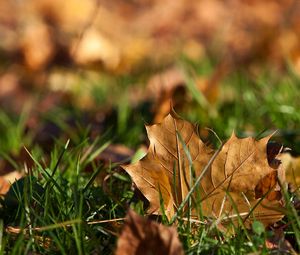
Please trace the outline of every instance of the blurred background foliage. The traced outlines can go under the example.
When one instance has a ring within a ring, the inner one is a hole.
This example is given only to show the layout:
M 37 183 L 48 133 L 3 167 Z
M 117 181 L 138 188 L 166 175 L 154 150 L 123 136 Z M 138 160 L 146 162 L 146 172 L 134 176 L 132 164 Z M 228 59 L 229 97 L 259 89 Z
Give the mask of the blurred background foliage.
M 234 129 L 240 136 L 249 135 L 257 136 L 267 130 L 271 131 L 278 130 L 275 136 L 298 153 L 300 152 L 299 133 L 300 115 L 299 111 L 300 35 L 300 2 L 296 0 L 245 1 L 233 0 L 220 1 L 216 0 L 176 0 L 132 0 L 128 1 L 74 0 L 65 1 L 53 0 L 29 0 L 25 1 L 0 1 L 0 105 L 4 114 L 0 113 L 1 146 L 6 148 L 1 150 L 3 155 L 19 155 L 23 145 L 34 147 L 36 143 L 49 152 L 55 140 L 62 137 L 78 142 L 87 137 L 107 136 L 111 138 L 113 143 L 121 143 L 134 149 L 146 141 L 145 131 L 143 125 L 161 121 L 172 105 L 181 116 L 199 124 L 200 135 L 205 139 L 212 133 L 204 127 L 212 128 L 222 139 L 228 138 Z

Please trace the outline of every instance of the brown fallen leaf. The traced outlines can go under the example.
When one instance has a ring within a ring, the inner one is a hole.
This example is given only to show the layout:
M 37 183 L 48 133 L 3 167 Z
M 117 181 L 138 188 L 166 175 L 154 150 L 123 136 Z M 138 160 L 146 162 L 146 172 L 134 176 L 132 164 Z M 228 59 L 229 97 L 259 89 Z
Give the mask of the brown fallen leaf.
M 122 167 L 127 171 L 138 188 L 150 202 L 148 213 L 160 214 L 160 196 L 161 196 L 166 215 L 170 218 L 174 215 L 181 203 L 186 197 L 196 178 L 203 174 L 198 190 L 201 200 L 196 202 L 201 205 L 203 215 L 226 221 L 236 220 L 240 216 L 250 224 L 253 218 L 260 220 L 266 225 L 276 222 L 284 216 L 278 210 L 283 207 L 277 183 L 278 173 L 281 169 L 274 169 L 268 163 L 266 147 L 271 135 L 257 141 L 253 138 L 238 139 L 234 133 L 229 140 L 225 143 L 211 165 L 205 173 L 203 171 L 213 154 L 213 150 L 205 145 L 197 135 L 194 125 L 177 117 L 172 112 L 161 123 L 146 127 L 150 144 L 147 155 L 137 163 Z M 192 165 L 195 172 L 195 178 L 192 177 L 191 170 Z M 197 217 L 195 209 L 192 216 Z M 253 208 L 253 213 L 249 215 Z
M 134 212 L 135 211 L 129 210 L 129 211 L 126 218 L 126 222 L 120 237 L 119 238 L 117 245 L 116 255 L 142 255 L 146 254 L 169 255 L 182 255 L 184 254 L 182 246 L 178 238 L 177 230 L 173 227 L 168 227 L 153 221 L 145 219 Z

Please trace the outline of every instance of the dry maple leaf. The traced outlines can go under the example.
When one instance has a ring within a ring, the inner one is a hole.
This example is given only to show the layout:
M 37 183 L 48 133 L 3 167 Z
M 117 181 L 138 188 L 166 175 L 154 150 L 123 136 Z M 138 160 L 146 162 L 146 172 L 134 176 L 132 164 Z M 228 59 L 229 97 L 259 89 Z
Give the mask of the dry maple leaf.
M 246 223 L 251 223 L 253 217 L 261 221 L 266 225 L 276 222 L 282 218 L 282 213 L 278 212 L 282 205 L 278 182 L 278 169 L 273 168 L 269 165 L 266 150 L 266 146 L 271 136 L 266 137 L 257 141 L 253 138 L 238 139 L 234 133 L 229 140 L 225 143 L 211 165 L 205 173 L 203 171 L 212 157 L 213 151 L 203 143 L 197 135 L 194 125 L 177 117 L 171 113 L 161 123 L 146 127 L 150 143 L 147 155 L 137 163 L 122 167 L 127 171 L 138 188 L 150 202 L 149 213 L 160 214 L 161 207 L 159 198 L 162 198 L 166 215 L 170 218 L 174 215 L 180 204 L 186 197 L 196 178 L 203 174 L 198 190 L 201 199 L 196 202 L 201 208 L 204 216 L 236 221 L 240 215 Z M 198 216 L 193 210 L 194 216 Z M 191 169 L 195 170 L 193 175 Z
M 148 220 L 140 216 L 130 209 L 126 218 L 126 222 L 121 235 L 119 238 L 117 246 L 116 255 L 143 255 L 147 254 L 170 255 L 182 255 L 184 254 L 182 246 L 178 238 L 178 235 L 176 229 L 172 227 L 167 227 L 150 220 Z

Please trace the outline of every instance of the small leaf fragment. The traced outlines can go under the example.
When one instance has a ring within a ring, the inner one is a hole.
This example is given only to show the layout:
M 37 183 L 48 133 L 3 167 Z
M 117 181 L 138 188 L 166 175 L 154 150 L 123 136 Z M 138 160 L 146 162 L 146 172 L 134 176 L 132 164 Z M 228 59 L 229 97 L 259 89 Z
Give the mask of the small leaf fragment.
M 125 225 L 122 232 L 117 244 L 117 249 L 115 255 L 143 255 L 147 254 L 168 255 L 182 255 L 184 254 L 182 246 L 178 238 L 177 230 L 173 227 L 168 227 L 153 221 L 144 218 L 136 213 L 132 210 L 129 210 L 126 218 Z

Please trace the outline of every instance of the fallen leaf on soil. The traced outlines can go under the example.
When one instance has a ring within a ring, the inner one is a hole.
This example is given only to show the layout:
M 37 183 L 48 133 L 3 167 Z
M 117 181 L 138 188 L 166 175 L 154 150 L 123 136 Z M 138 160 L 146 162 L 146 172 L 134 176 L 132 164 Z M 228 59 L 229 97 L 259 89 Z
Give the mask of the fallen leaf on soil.
M 155 75 L 149 80 L 147 85 L 146 94 L 153 98 L 155 102 L 154 107 L 155 116 L 154 118 L 154 122 L 161 122 L 166 115 L 170 112 L 171 108 L 171 101 L 173 106 L 173 107 L 177 109 L 181 107 L 186 99 L 187 96 L 185 83 L 186 83 L 183 72 L 177 68 L 173 67 L 161 73 Z
M 140 216 L 130 209 L 126 218 L 126 222 L 121 235 L 119 238 L 117 246 L 116 255 L 143 255 L 147 254 L 170 255 L 183 255 L 183 249 L 178 237 L 176 229 L 172 227 L 167 227 L 154 221 L 148 220 Z
M 277 180 L 282 174 L 283 169 L 279 165 L 276 170 L 269 165 L 267 157 L 267 144 L 271 135 L 257 141 L 253 138 L 238 139 L 234 133 L 230 139 L 226 142 L 202 178 L 198 190 L 200 198 L 193 206 L 193 217 L 197 217 L 195 206 L 201 204 L 203 215 L 225 221 L 237 220 L 240 215 L 248 225 L 254 218 L 261 221 L 266 225 L 276 222 L 284 216 L 279 212 L 283 202 L 281 197 L 280 190 Z M 200 176 L 213 154 L 213 150 L 204 144 L 198 136 L 194 125 L 177 117 L 172 112 L 161 123 L 146 127 L 150 144 L 147 155 L 137 163 L 129 165 L 123 167 L 128 173 L 138 188 L 150 202 L 148 213 L 160 214 L 161 210 L 160 197 L 162 198 L 166 215 L 170 218 L 174 215 L 181 203 L 186 197 L 196 178 Z M 193 178 L 192 167 L 195 173 Z M 253 208 L 252 214 L 248 215 Z
M 53 56 L 55 51 L 51 36 L 51 29 L 46 26 L 46 25 L 42 23 L 38 23 L 33 25 L 25 27 L 24 36 L 21 41 L 21 45 L 23 52 L 26 65 L 32 70 L 36 71 L 44 68 L 50 61 Z
M 11 184 L 22 177 L 22 174 L 17 171 L 13 171 L 3 176 L 0 176 L 0 195 L 4 195 L 9 191 Z
M 8 191 L 10 187 L 10 183 L 7 181 L 1 176 L 0 179 L 0 195 L 5 195 Z
M 266 246 L 268 249 L 278 253 L 279 254 L 289 254 L 296 255 L 297 253 L 293 248 L 291 244 L 288 240 L 285 239 L 284 235 L 284 231 L 281 229 L 274 229 L 273 234 L 274 232 L 274 235 L 266 240 L 265 242 Z
M 95 159 L 98 159 L 107 163 L 113 163 L 125 161 L 129 162 L 130 157 L 134 155 L 134 151 L 131 149 L 121 144 L 111 144 Z
M 119 52 L 118 47 L 108 40 L 108 39 L 101 35 L 98 31 L 91 30 L 86 32 L 76 51 L 75 62 L 81 65 L 90 65 L 102 63 L 109 69 L 115 69 L 119 64 L 120 60 L 120 56 Z
M 162 122 L 164 118 L 171 110 L 173 108 L 177 110 L 182 111 L 182 109 L 186 109 L 187 105 L 192 105 L 192 98 L 189 92 L 186 79 L 184 70 L 182 70 L 176 67 L 172 67 L 167 69 L 160 73 L 154 75 L 148 82 L 146 90 L 146 94 L 149 98 L 149 99 L 154 101 L 153 109 L 155 114 L 154 117 L 154 122 L 157 123 Z M 203 76 L 194 75 L 192 80 L 195 84 L 195 89 L 200 92 L 209 103 L 214 103 L 217 101 L 219 94 L 219 82 L 223 77 L 226 73 L 226 69 L 223 64 L 217 67 L 213 75 L 208 79 Z
M 280 155 L 280 159 L 282 163 L 282 164 L 286 170 L 286 181 L 291 184 L 292 184 L 294 190 L 300 187 L 300 157 L 294 157 L 289 153 L 284 153 Z

